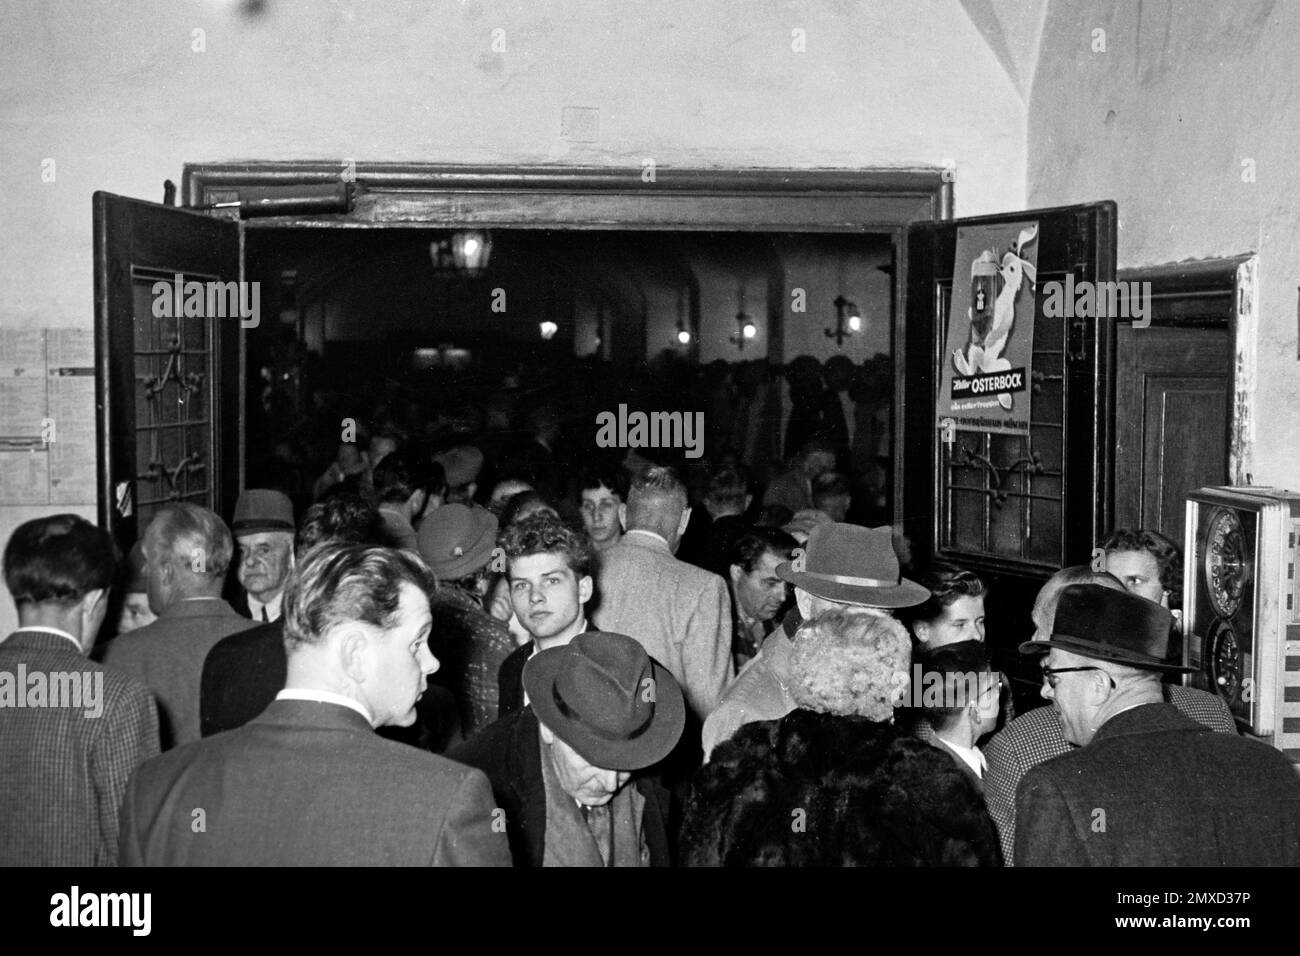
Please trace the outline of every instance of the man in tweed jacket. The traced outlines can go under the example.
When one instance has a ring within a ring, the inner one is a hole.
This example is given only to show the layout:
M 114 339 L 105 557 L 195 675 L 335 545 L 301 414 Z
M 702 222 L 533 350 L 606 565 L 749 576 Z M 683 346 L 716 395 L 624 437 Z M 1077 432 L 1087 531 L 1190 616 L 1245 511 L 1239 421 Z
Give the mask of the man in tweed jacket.
M 105 615 L 114 569 L 114 550 L 109 536 L 78 516 L 65 514 L 28 521 L 16 530 L 4 550 L 4 578 L 17 606 L 20 628 L 0 643 L 0 822 L 0 866 L 105 866 L 117 863 L 118 811 L 130 775 L 140 762 L 159 753 L 159 732 L 154 701 L 143 684 L 86 658 Z
M 626 505 L 620 505 L 620 517 L 628 532 L 618 544 L 603 553 L 597 575 L 598 606 L 593 617 L 598 630 L 629 635 L 641 643 L 649 655 L 667 668 L 679 682 L 697 719 L 701 722 L 716 705 L 732 673 L 730 597 L 724 579 L 673 557 L 690 517 L 686 489 L 669 468 L 653 466 L 633 482 Z
M 1016 792 L 1022 778 L 1034 767 L 1050 759 L 1072 752 L 1075 748 L 1065 739 L 1058 716 L 1049 705 L 1035 709 L 1013 720 L 991 740 L 985 749 L 987 768 L 984 778 L 986 804 L 997 826 L 1006 865 L 1012 865 L 1016 822 Z M 1062 569 L 1051 577 L 1039 592 L 1032 613 L 1036 629 L 1034 640 L 1046 640 L 1050 634 L 1060 591 L 1069 584 L 1092 583 L 1114 590 L 1125 590 L 1123 584 L 1107 572 L 1094 572 L 1085 565 Z M 1164 700 L 1187 716 L 1215 731 L 1235 735 L 1237 730 L 1231 714 L 1219 696 L 1176 684 L 1163 684 Z

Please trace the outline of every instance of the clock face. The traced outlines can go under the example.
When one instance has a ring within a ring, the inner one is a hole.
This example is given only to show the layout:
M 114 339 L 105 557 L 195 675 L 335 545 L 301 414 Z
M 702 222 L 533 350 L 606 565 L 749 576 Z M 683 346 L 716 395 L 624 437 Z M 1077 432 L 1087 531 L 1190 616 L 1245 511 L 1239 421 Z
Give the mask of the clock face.
M 1241 690 L 1245 677 L 1241 649 L 1240 645 L 1235 634 L 1230 626 L 1221 621 L 1217 625 L 1210 638 L 1209 669 L 1215 690 L 1230 704 L 1234 702 Z
M 1247 546 L 1238 516 L 1234 510 L 1219 508 L 1212 513 L 1208 525 L 1205 559 L 1205 575 L 1209 598 L 1216 615 L 1223 618 L 1233 617 L 1240 608 L 1249 568 Z

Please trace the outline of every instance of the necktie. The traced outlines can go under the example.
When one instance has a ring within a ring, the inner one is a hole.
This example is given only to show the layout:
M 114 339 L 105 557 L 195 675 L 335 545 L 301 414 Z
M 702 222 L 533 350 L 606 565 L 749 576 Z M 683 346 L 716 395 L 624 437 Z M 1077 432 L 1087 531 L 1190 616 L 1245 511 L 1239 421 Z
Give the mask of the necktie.
M 263 604 L 261 612 L 262 621 L 269 623 L 270 621 L 266 606 Z
M 605 865 L 609 867 L 612 856 L 612 819 L 609 808 L 609 804 L 591 807 L 583 805 L 582 809 L 583 816 L 592 835 Z

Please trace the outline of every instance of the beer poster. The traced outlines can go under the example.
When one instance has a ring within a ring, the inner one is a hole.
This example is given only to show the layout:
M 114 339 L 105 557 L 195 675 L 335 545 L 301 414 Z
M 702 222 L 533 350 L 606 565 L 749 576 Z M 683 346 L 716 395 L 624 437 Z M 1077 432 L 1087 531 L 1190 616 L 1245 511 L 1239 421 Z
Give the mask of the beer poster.
M 1033 326 L 1034 322 L 1038 227 L 1037 221 L 958 228 L 955 270 L 941 361 L 941 380 L 936 421 L 941 431 L 975 431 L 1028 435 L 1030 419 Z

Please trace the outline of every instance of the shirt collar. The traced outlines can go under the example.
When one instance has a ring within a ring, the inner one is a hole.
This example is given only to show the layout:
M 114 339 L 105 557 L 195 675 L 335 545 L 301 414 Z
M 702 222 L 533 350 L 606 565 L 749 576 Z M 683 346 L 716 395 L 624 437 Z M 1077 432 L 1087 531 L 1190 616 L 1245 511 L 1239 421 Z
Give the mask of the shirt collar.
M 83 653 L 80 641 L 70 633 L 61 629 L 45 626 L 40 626 L 34 625 L 17 628 L 11 635 L 21 633 L 46 633 L 56 635 L 65 638 L 73 643 L 76 647 L 78 653 Z
M 665 549 L 672 550 L 667 539 L 655 532 L 642 529 L 633 529 L 626 532 L 625 536 L 638 535 L 643 535 L 653 539 L 661 543 Z
M 277 620 L 281 614 L 284 593 L 282 589 L 270 602 L 261 602 L 248 593 L 247 598 L 249 609 L 254 620 L 260 620 L 262 607 L 266 608 L 268 617 L 272 621 Z
M 373 725 L 373 719 L 368 710 L 357 701 L 344 695 L 316 688 L 291 688 L 287 687 L 278 692 L 275 699 L 280 700 L 295 700 L 334 704 L 352 709 L 363 716 L 369 724 Z
M 951 741 L 938 738 L 970 767 L 975 774 L 982 779 L 987 765 L 983 752 L 977 747 L 966 747 L 955 743 Z

